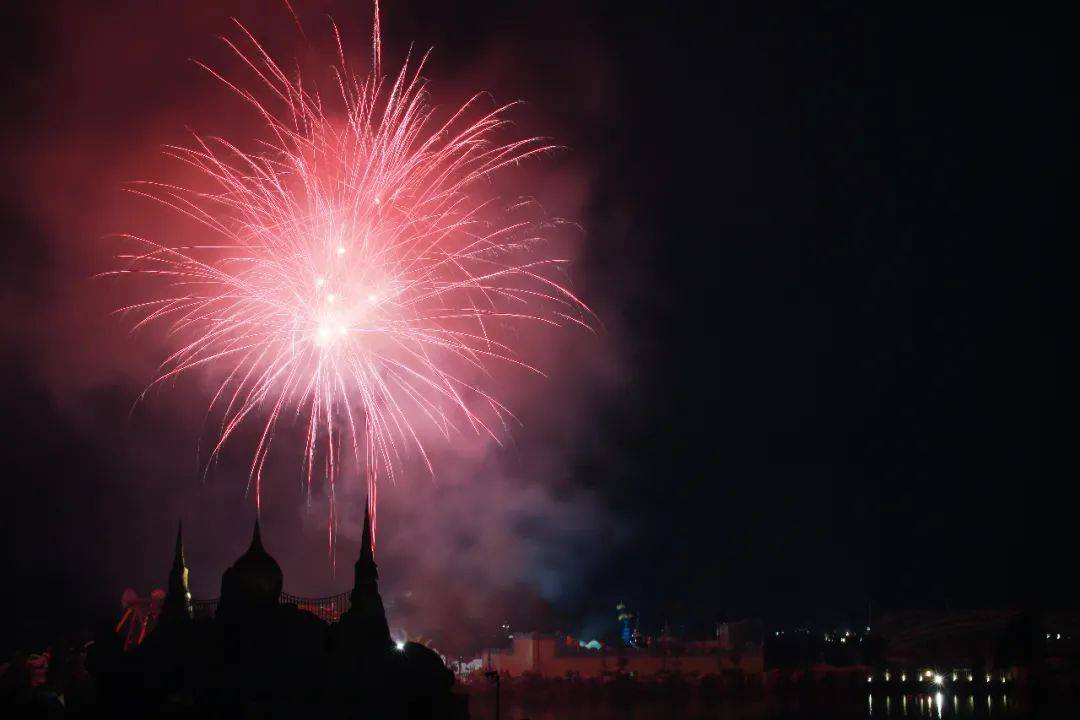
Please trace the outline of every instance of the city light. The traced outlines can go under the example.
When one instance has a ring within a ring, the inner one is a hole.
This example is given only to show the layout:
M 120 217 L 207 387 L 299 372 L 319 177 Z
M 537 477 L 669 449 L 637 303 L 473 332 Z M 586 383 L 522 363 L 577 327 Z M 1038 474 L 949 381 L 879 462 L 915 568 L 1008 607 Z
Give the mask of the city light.
M 398 651 L 404 651 L 405 647 L 405 642 L 403 641 L 396 641 L 395 646 Z

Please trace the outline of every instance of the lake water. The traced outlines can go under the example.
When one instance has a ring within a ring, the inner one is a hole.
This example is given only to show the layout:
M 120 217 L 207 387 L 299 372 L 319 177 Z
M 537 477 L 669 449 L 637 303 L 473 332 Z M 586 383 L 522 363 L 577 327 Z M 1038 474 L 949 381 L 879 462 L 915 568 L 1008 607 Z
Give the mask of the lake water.
M 892 718 L 918 720 L 978 719 L 983 720 L 1075 720 L 1080 714 L 1076 706 L 1042 706 L 1035 708 L 1022 705 L 1009 695 L 946 695 L 868 696 L 861 700 L 849 699 L 823 701 L 766 699 L 708 703 L 650 700 L 629 704 L 560 701 L 550 704 L 537 701 L 526 703 L 502 703 L 500 720 L 819 720 L 865 720 Z M 477 720 L 494 720 L 494 698 L 473 696 L 470 701 L 470 715 Z

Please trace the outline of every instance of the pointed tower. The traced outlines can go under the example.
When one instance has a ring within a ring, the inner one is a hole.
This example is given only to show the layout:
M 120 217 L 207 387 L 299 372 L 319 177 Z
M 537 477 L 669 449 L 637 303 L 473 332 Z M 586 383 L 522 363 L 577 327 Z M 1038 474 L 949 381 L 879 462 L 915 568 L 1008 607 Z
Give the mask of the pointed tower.
M 258 517 L 257 516 L 254 522 L 252 541 L 248 551 L 249 554 L 253 552 L 260 552 L 265 554 L 265 550 L 262 543 L 260 526 Z
M 354 595 L 362 588 L 375 587 L 377 592 L 378 573 L 377 566 L 374 560 L 373 551 L 371 518 L 370 513 L 370 505 L 366 505 L 360 554 L 354 566 Z
M 182 540 L 182 520 L 178 526 L 174 554 L 173 564 L 169 574 L 168 589 L 162 606 L 161 617 L 161 622 L 184 621 L 190 621 L 192 617 L 191 593 L 189 587 L 189 572 L 185 564 Z
M 361 654 L 385 652 L 392 645 L 383 602 L 378 589 L 378 572 L 373 553 L 370 505 L 366 506 L 360 554 L 354 566 L 354 585 L 350 598 L 350 608 L 341 617 L 341 630 L 349 639 L 350 652 Z
M 277 605 L 283 586 L 283 575 L 280 567 L 274 558 L 267 553 L 262 544 L 260 526 L 257 518 L 254 524 L 252 540 L 249 549 L 223 574 L 221 594 L 216 615 L 220 617 L 232 614 L 238 617 L 251 610 L 270 608 Z

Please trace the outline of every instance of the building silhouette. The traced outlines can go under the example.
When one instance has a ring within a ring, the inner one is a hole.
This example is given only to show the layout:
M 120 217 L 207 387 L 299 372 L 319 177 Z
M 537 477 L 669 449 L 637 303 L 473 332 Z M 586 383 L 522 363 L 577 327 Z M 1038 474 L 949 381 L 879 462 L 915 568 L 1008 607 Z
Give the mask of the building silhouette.
M 453 692 L 454 677 L 436 652 L 418 643 L 395 644 L 390 635 L 383 602 L 378 589 L 378 573 L 372 549 L 370 513 L 366 511 L 361 551 L 355 565 L 349 608 L 332 624 L 284 599 L 282 568 L 265 549 L 257 520 L 249 549 L 223 574 L 219 601 L 211 617 L 201 617 L 194 613 L 179 528 L 168 586 L 158 623 L 141 644 L 127 653 L 115 632 L 101 635 L 91 648 L 86 662 L 97 686 L 96 708 L 118 716 L 233 717 L 307 717 L 319 713 L 348 718 L 468 718 L 466 698 Z

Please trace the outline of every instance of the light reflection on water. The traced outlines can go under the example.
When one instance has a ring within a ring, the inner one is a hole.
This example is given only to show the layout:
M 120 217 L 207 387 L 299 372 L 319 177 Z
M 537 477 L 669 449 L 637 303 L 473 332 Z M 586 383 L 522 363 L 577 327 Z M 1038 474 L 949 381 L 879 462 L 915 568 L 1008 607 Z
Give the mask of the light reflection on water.
M 949 700 L 942 692 L 937 692 L 933 695 L 912 695 L 916 709 L 910 716 L 921 718 L 943 718 L 948 717 L 971 718 L 976 716 L 976 709 L 975 695 L 970 694 L 963 698 L 955 693 Z M 892 717 L 891 696 L 879 697 L 875 708 L 875 696 L 871 692 L 868 696 L 866 708 L 869 717 Z M 1010 697 L 1004 694 L 996 697 L 991 695 L 985 696 L 986 706 L 985 712 L 978 715 L 989 715 L 994 713 L 995 708 L 1003 712 L 1010 710 Z M 901 716 L 908 716 L 908 695 L 902 695 L 901 700 Z M 1026 717 L 1023 715 L 1015 715 L 1014 717 Z
M 861 703 L 855 698 L 846 699 L 790 700 L 777 699 L 734 701 L 720 701 L 715 703 L 646 701 L 634 704 L 621 704 L 560 702 L 551 705 L 504 703 L 500 720 L 663 720 L 818 720 L 858 720 L 868 718 L 910 718 L 922 720 L 986 720 L 1032 720 L 1045 717 L 1070 718 L 1074 716 L 1067 708 L 1060 712 L 1036 712 L 1018 707 L 1014 699 L 1007 695 L 950 695 L 939 692 L 932 694 L 915 694 L 896 696 L 867 694 Z M 476 720 L 491 720 L 495 713 L 476 698 L 470 704 L 470 714 Z

